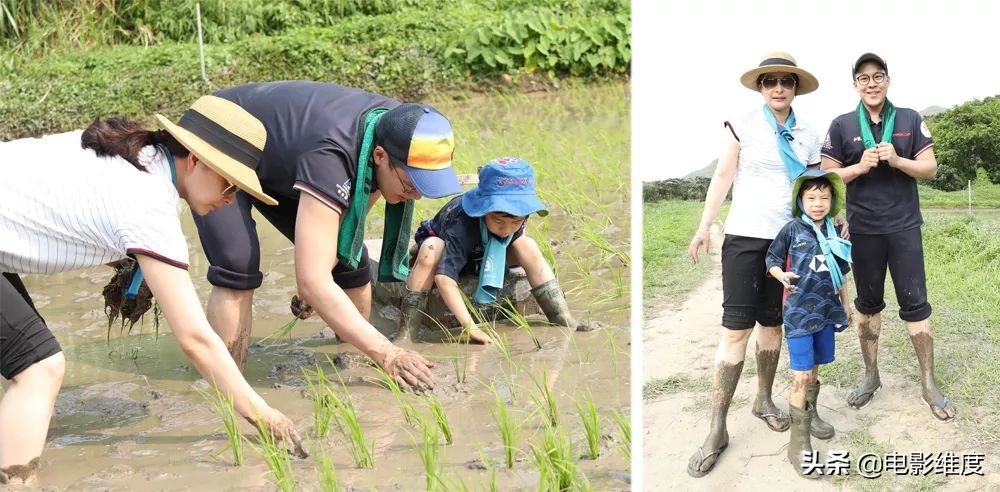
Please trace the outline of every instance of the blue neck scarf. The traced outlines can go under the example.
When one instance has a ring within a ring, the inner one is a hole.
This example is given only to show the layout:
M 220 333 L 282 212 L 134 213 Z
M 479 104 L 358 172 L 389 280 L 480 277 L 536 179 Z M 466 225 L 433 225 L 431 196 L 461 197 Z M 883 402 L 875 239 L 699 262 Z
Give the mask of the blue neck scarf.
M 832 219 L 828 215 L 824 220 L 825 235 L 820 229 L 812 218 L 803 212 L 800 218 L 812 227 L 825 258 L 827 267 L 831 275 L 835 291 L 839 292 L 844 283 L 844 276 L 836 259 L 839 258 L 849 263 L 853 263 L 852 258 L 852 244 L 848 241 L 840 238 Z M 799 208 L 803 210 L 801 199 L 799 199 Z
M 497 294 L 503 285 L 506 268 L 506 251 L 514 235 L 513 233 L 501 240 L 488 231 L 484 218 L 480 218 L 479 222 L 481 235 L 484 246 L 484 254 L 479 279 L 474 297 L 474 302 L 482 304 L 496 302 Z
M 778 124 L 776 119 L 770 107 L 765 103 L 763 112 L 776 136 L 778 152 L 786 168 L 790 180 L 794 182 L 806 169 L 806 165 L 802 163 L 792 149 L 790 142 L 794 140 L 790 130 L 793 128 L 796 122 L 793 110 L 789 109 L 789 116 L 785 125 Z
M 127 298 L 134 299 L 137 297 L 140 287 L 143 281 L 143 276 L 138 264 L 135 269 L 129 286 L 123 295 Z M 158 149 L 166 156 L 168 162 L 168 166 L 171 176 L 172 182 L 175 188 L 177 187 L 177 179 L 174 161 L 172 154 L 165 145 L 157 145 Z

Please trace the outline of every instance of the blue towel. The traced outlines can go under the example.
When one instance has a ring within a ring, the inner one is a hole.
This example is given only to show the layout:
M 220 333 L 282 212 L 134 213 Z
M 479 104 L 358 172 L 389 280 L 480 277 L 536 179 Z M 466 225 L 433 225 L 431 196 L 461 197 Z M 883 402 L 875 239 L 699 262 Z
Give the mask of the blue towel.
M 790 143 L 794 138 L 789 130 L 794 127 L 796 122 L 794 112 L 790 109 L 788 118 L 785 125 L 778 124 L 774 115 L 769 106 L 765 103 L 763 112 L 776 134 L 777 144 L 779 154 L 786 168 L 786 171 L 791 181 L 795 181 L 806 169 L 806 165 L 799 160 L 792 148 Z
M 484 255 L 477 287 L 474 297 L 475 302 L 481 304 L 496 302 L 497 294 L 503 285 L 506 269 L 506 255 L 507 249 L 514 235 L 512 234 L 502 240 L 490 233 L 482 217 L 479 221 L 482 240 L 484 245 Z
M 127 298 L 134 299 L 137 297 L 140 287 L 144 279 L 141 270 L 137 264 L 130 283 L 130 285 L 123 295 Z M 158 145 L 159 150 L 167 157 L 169 170 L 170 171 L 173 184 L 176 189 L 177 183 L 176 171 L 174 165 L 174 160 L 171 153 L 165 145 Z

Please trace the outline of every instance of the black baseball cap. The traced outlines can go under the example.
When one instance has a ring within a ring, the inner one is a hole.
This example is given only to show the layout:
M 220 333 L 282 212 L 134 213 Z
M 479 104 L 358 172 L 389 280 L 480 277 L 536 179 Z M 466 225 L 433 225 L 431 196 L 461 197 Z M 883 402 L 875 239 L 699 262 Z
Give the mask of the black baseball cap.
M 881 67 L 888 75 L 888 71 L 886 63 L 881 57 L 873 53 L 869 52 L 861 55 L 853 65 L 852 77 L 857 74 L 859 69 L 862 64 L 869 62 L 874 62 L 881 66 Z

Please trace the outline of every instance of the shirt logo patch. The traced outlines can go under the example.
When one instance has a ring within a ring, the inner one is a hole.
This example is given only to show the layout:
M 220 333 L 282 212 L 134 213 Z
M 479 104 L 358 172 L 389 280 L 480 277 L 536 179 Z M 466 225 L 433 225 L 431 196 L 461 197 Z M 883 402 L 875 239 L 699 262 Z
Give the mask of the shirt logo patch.
M 351 187 L 351 183 L 349 179 L 344 182 L 344 183 L 336 185 L 338 195 L 346 201 L 349 200 L 349 194 Z
M 795 248 L 800 248 L 807 245 L 807 242 L 800 240 L 798 240 L 790 247 Z
M 824 149 L 832 149 L 832 142 L 831 137 L 829 133 L 827 133 L 826 136 L 823 146 Z
M 922 121 L 921 124 L 920 129 L 923 136 L 927 138 L 931 138 L 931 134 L 929 129 L 926 124 L 926 122 Z
M 810 263 L 810 269 L 815 272 L 828 272 L 829 270 L 827 266 L 825 256 L 821 254 L 820 255 L 816 255 Z
M 857 136 L 852 139 L 852 142 L 861 142 L 862 140 L 863 139 L 859 136 Z

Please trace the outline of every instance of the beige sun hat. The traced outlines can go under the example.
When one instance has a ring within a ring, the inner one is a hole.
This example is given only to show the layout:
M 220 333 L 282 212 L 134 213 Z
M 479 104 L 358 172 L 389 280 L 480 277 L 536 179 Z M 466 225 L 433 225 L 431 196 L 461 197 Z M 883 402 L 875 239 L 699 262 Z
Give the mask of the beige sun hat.
M 256 172 L 266 141 L 266 130 L 260 121 L 235 103 L 215 96 L 207 95 L 195 101 L 176 124 L 159 114 L 155 115 L 160 124 L 182 145 L 194 154 L 210 168 L 230 182 L 268 205 L 277 205 L 277 200 L 264 193 Z
M 746 87 L 754 92 L 758 92 L 757 81 L 758 77 L 763 74 L 773 72 L 786 72 L 796 74 L 799 79 L 796 95 L 802 95 L 815 91 L 819 84 L 817 79 L 807 71 L 797 66 L 793 57 L 789 54 L 785 52 L 771 52 L 764 56 L 758 67 L 749 70 L 740 77 L 740 82 Z

